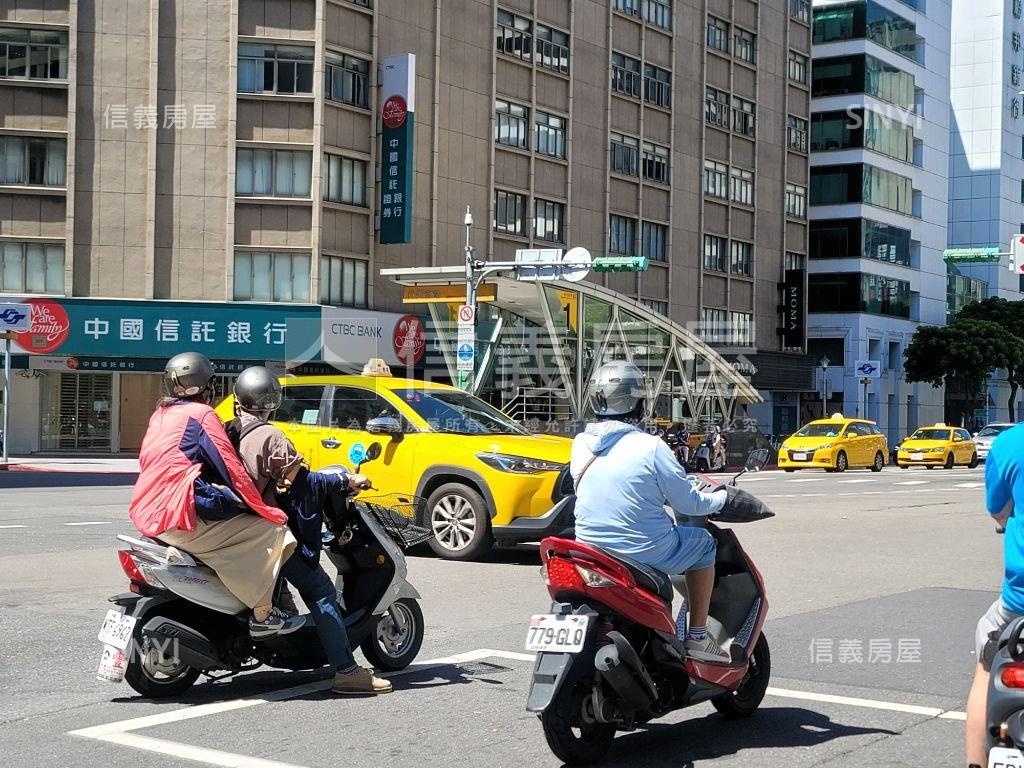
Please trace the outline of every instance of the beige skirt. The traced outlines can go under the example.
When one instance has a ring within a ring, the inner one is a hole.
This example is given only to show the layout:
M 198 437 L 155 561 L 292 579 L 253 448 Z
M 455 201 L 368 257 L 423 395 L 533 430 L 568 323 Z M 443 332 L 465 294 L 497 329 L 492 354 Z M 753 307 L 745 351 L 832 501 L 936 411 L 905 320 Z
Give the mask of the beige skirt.
M 208 522 L 198 519 L 195 531 L 169 530 L 160 535 L 161 540 L 198 558 L 215 571 L 229 591 L 248 607 L 254 607 L 276 583 L 282 564 L 295 550 L 296 540 L 287 526 L 278 525 L 254 514 L 241 514 L 223 521 Z

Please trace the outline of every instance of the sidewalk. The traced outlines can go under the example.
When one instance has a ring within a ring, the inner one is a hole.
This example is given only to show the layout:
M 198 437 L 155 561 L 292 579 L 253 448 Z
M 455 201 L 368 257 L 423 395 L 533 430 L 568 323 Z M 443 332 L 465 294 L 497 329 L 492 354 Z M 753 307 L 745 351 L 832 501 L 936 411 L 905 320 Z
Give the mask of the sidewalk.
M 134 475 L 139 473 L 138 458 L 72 457 L 29 457 L 11 457 L 8 465 L 0 464 L 0 471 L 45 472 L 58 472 L 84 474 L 115 474 Z

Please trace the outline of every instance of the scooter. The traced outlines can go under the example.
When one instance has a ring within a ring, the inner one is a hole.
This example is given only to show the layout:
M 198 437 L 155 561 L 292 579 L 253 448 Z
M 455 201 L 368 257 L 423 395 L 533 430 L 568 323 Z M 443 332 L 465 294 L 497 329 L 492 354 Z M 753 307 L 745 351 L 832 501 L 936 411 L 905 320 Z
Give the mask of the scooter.
M 688 471 L 702 473 L 719 471 L 725 468 L 725 462 L 724 458 L 716 456 L 714 443 L 715 439 L 713 435 L 709 434 L 699 445 L 694 453 L 690 464 L 686 467 Z
M 587 764 L 603 759 L 617 731 L 627 731 L 676 710 L 708 700 L 727 719 L 753 715 L 765 695 L 770 675 L 770 651 L 762 629 L 768 607 L 763 579 L 732 531 L 717 524 L 747 522 L 774 516 L 763 503 L 734 484 L 746 471 L 759 471 L 769 459 L 767 449 L 752 451 L 743 470 L 727 485 L 728 501 L 713 523 L 679 515 L 677 523 L 704 525 L 715 538 L 717 549 L 715 585 L 711 601 L 708 631 L 732 656 L 728 664 L 696 661 L 687 657 L 685 644 L 687 613 L 684 582 L 622 556 L 569 539 L 549 538 L 541 542 L 541 557 L 548 590 L 553 600 L 550 614 L 532 616 L 525 648 L 537 653 L 527 710 L 538 714 L 551 751 L 569 766 Z M 670 612 L 674 586 L 683 596 L 683 605 L 675 619 Z
M 1021 768 L 1024 764 L 1024 637 L 1024 617 L 1012 621 L 999 636 L 993 661 L 987 698 L 986 726 L 988 758 L 988 767 L 993 768 Z
M 687 468 L 690 462 L 689 432 L 684 431 L 682 432 L 667 432 L 662 436 L 666 443 L 672 450 L 678 463 L 683 467 Z
M 203 674 L 215 681 L 263 666 L 292 670 L 315 669 L 328 662 L 312 619 L 294 633 L 252 639 L 248 630 L 249 609 L 227 590 L 213 570 L 185 552 L 151 539 L 119 535 L 117 539 L 128 546 L 118 552 L 119 562 L 130 582 L 130 592 L 109 598 L 116 607 L 108 611 L 97 638 L 105 645 L 97 677 L 114 682 L 125 680 L 136 692 L 153 699 L 181 695 Z M 338 571 L 337 587 L 351 646 L 360 648 L 370 663 L 386 672 L 404 669 L 416 658 L 424 637 L 424 623 L 417 590 L 406 580 L 407 568 L 403 550 L 429 539 L 433 534 L 414 523 L 422 517 L 423 500 L 413 496 L 394 495 L 371 498 L 330 499 L 325 510 L 324 552 Z M 374 442 L 358 465 L 379 458 L 381 446 Z M 339 472 L 336 466 L 321 472 Z

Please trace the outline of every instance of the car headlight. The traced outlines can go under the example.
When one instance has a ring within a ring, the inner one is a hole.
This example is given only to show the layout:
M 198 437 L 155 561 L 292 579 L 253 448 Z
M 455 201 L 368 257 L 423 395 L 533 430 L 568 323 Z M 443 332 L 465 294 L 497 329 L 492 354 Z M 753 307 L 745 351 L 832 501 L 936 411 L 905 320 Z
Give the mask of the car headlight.
M 493 453 L 479 453 L 476 457 L 489 466 L 500 471 L 524 474 L 532 474 L 549 471 L 561 471 L 565 465 L 561 463 L 519 456 Z
M 828 443 L 819 446 L 813 450 L 826 450 L 830 449 L 834 447 L 835 443 Z
M 943 453 L 946 449 L 943 447 L 934 447 L 929 450 L 930 453 Z

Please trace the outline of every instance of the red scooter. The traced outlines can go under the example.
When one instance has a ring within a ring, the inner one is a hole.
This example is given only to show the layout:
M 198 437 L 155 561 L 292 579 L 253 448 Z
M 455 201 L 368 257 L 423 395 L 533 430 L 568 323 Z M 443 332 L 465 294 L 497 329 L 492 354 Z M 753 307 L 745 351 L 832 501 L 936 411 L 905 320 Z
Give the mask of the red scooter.
M 541 556 L 548 590 L 553 600 L 551 613 L 532 617 L 526 647 L 537 655 L 527 709 L 539 715 L 549 747 L 559 759 L 572 766 L 596 762 L 605 756 L 617 731 L 627 731 L 670 712 L 708 700 L 726 718 L 751 716 L 763 700 L 770 676 L 769 645 L 761 630 L 768 609 L 762 576 L 742 548 L 734 532 L 717 524 L 747 522 L 774 516 L 762 502 L 734 485 L 745 471 L 759 471 L 769 459 L 766 449 L 752 452 L 745 467 L 730 483 L 728 502 L 712 523 L 702 518 L 679 517 L 677 523 L 705 525 L 717 542 L 716 574 L 708 624 L 709 633 L 732 655 L 729 664 L 689 660 L 684 648 L 686 605 L 675 619 L 670 611 L 674 587 L 685 597 L 685 582 L 624 557 L 568 538 L 547 538 L 541 542 Z M 693 477 L 698 486 L 712 487 L 710 480 Z

